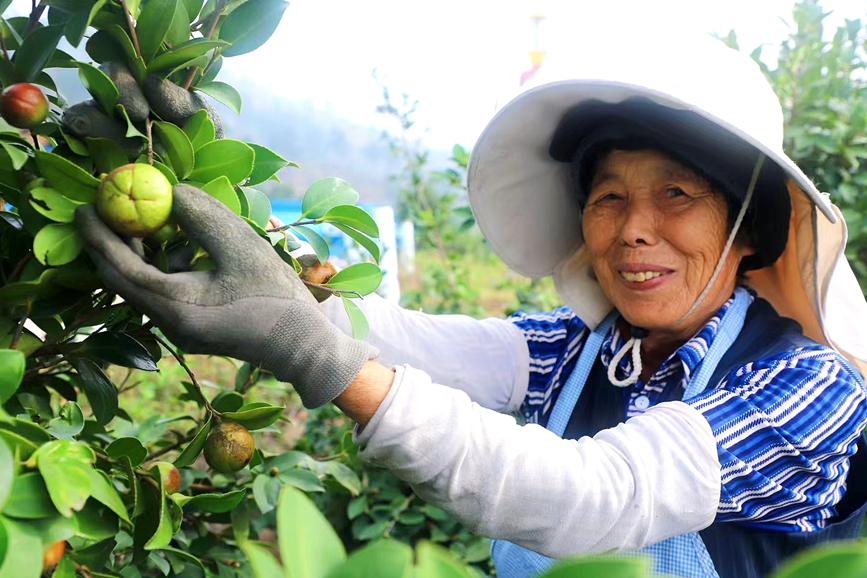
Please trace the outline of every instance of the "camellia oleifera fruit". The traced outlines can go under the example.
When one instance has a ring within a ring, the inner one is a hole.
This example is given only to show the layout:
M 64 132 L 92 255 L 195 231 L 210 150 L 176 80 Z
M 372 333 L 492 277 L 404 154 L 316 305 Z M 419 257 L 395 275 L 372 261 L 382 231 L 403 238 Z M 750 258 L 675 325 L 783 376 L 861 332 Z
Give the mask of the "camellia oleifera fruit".
M 7 123 L 18 128 L 30 128 L 41 123 L 47 118 L 49 111 L 49 104 L 43 92 L 33 84 L 25 83 L 19 83 L 8 86 L 0 94 L 0 114 Z
M 50 544 L 46 546 L 43 552 L 43 573 L 55 567 L 59 563 L 65 552 L 65 546 L 66 542 L 61 540 Z
M 155 233 L 165 226 L 168 222 L 172 207 L 172 185 L 159 169 L 144 163 L 134 163 L 117 168 L 104 177 L 97 191 L 96 208 L 101 219 L 118 234 L 129 237 L 144 237 Z
M 162 488 L 166 494 L 172 494 L 176 493 L 180 490 L 181 480 L 180 473 L 176 466 L 168 462 L 159 461 L 153 464 L 158 470 L 160 474 Z
M 255 449 L 254 441 L 249 431 L 240 424 L 218 421 L 212 428 L 207 437 L 204 448 L 204 456 L 207 463 L 214 470 L 223 473 L 234 473 L 245 467 L 252 459 Z
M 329 281 L 336 273 L 334 266 L 329 262 L 322 264 L 316 255 L 308 255 L 299 256 L 298 262 L 302 266 L 301 279 L 311 284 L 323 285 Z M 322 302 L 331 296 L 331 292 L 320 288 L 307 286 L 318 302 Z

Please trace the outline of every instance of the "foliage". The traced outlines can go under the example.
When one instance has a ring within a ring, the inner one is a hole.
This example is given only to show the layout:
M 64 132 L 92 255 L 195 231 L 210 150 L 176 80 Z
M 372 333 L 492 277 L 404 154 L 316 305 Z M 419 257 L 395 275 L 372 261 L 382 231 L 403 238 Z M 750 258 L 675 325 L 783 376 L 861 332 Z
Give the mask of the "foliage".
M 819 189 L 830 194 L 832 201 L 841 208 L 849 229 L 849 239 L 846 254 L 863 290 L 867 292 L 867 173 L 864 169 L 867 163 L 867 28 L 861 20 L 846 20 L 827 41 L 824 20 L 830 13 L 823 10 L 818 0 L 801 0 L 793 8 L 793 27 L 788 37 L 779 48 L 775 65 L 769 66 L 761 59 L 765 49 L 761 45 L 750 53 L 767 76 L 783 106 L 785 123 L 784 149 L 814 181 Z M 724 40 L 734 48 L 738 47 L 736 34 L 732 30 Z
M 124 107 L 125 89 L 102 68 L 76 59 L 56 47 L 63 36 L 75 47 L 84 42 L 89 56 L 100 65 L 116 59 L 130 71 L 136 85 L 163 78 L 240 110 L 241 100 L 234 88 L 215 79 L 224 58 L 249 52 L 268 40 L 287 5 L 283 0 L 103 0 L 84 2 L 48 0 L 34 5 L 30 17 L 0 18 L 0 84 L 33 83 L 42 87 L 51 104 L 49 117 L 25 134 L 4 125 L 0 131 L 0 209 L 0 248 L 0 578 L 42 576 L 42 551 L 60 542 L 63 553 L 54 576 L 251 576 L 251 566 L 239 547 L 250 539 L 266 539 L 275 523 L 274 507 L 282 485 L 320 493 L 328 482 L 333 492 L 357 493 L 360 482 L 348 468 L 335 461 L 321 463 L 300 452 L 270 454 L 258 448 L 249 466 L 232 475 L 208 471 L 199 457 L 210 429 L 220 420 L 239 424 L 262 439 L 277 428 L 286 408 L 255 395 L 262 371 L 239 363 L 230 380 L 207 394 L 183 358 L 142 315 L 103 286 L 83 248 L 73 221 L 76 207 L 94 201 L 103 174 L 131 162 L 153 164 L 172 182 L 198 185 L 243 218 L 291 265 L 300 268 L 288 252 L 299 246 L 286 228 L 306 238 L 324 263 L 329 247 L 307 225 L 329 221 L 374 248 L 378 232 L 372 219 L 355 205 L 359 195 L 343 180 L 329 177 L 315 181 L 304 196 L 302 219 L 281 229 L 269 229 L 270 203 L 255 187 L 292 163 L 262 146 L 218 137 L 219 118 L 202 106 L 176 125 L 150 111 L 140 118 Z M 82 83 L 94 99 L 88 106 L 121 132 L 108 137 L 74 136 L 63 117 L 70 109 L 48 72 L 59 67 L 77 69 Z M 129 242 L 151 264 L 165 270 L 205 270 L 214 266 L 206 252 L 179 230 L 167 239 L 134 239 Z M 141 372 L 157 372 L 167 351 L 182 369 L 163 383 L 172 390 L 172 400 L 158 408 L 123 407 L 121 394 L 135 390 Z M 376 264 L 351 265 L 320 288 L 340 296 L 350 312 L 358 310 L 351 300 L 374 291 L 381 276 Z M 167 493 L 155 463 L 169 458 L 180 470 L 181 490 Z M 366 324 L 355 314 L 360 332 Z M 128 369 L 120 381 L 117 368 Z

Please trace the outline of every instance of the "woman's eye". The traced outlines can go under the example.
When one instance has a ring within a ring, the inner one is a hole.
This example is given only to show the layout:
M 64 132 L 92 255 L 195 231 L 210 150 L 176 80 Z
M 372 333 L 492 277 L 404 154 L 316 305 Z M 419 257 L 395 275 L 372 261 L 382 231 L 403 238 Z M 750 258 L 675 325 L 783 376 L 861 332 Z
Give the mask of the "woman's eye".
M 688 195 L 679 187 L 669 187 L 666 191 L 669 197 L 672 198 L 682 197 Z
M 598 195 L 596 199 L 595 203 L 605 202 L 609 202 L 618 200 L 622 197 L 618 194 L 613 192 L 609 192 L 607 193 L 603 193 Z

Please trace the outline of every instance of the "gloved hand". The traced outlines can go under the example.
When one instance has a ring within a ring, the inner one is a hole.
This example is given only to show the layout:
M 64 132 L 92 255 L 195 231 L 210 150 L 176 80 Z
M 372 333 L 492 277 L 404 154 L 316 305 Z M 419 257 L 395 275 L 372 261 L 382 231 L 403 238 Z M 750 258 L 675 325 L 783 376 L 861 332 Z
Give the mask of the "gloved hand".
M 374 347 L 347 336 L 329 322 L 308 290 L 291 267 L 278 256 L 268 242 L 257 235 L 246 223 L 213 197 L 190 185 L 176 185 L 174 189 L 173 218 L 190 237 L 200 243 L 216 263 L 216 270 L 167 274 L 146 263 L 138 256 L 100 220 L 92 205 L 84 205 L 75 212 L 78 228 L 104 282 L 154 321 L 170 339 L 186 352 L 229 356 L 251 362 L 272 372 L 281 380 L 292 383 L 307 408 L 317 407 L 334 399 L 352 382 L 364 363 L 379 353 Z

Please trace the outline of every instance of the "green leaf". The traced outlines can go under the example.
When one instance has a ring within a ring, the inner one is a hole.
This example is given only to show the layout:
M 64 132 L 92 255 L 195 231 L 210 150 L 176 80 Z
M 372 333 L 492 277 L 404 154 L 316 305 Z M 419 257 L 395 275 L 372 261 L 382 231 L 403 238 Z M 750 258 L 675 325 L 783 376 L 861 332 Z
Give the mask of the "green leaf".
M 364 314 L 356 304 L 346 297 L 341 296 L 342 303 L 349 319 L 352 331 L 352 338 L 363 340 L 369 335 L 369 324 Z
M 371 216 L 359 207 L 351 205 L 340 205 L 332 208 L 324 215 L 320 219 L 321 221 L 345 225 L 361 232 L 373 238 L 379 238 L 379 233 L 378 226 Z
M 115 24 L 97 31 L 88 41 L 86 45 L 86 51 L 96 62 L 103 63 L 109 61 L 117 61 L 122 53 L 126 64 L 139 84 L 144 82 L 146 74 L 146 68 L 143 59 L 137 55 L 131 39 L 124 28 Z
M 54 506 L 41 475 L 37 472 L 29 472 L 17 476 L 11 489 L 11 493 L 2 512 L 6 516 L 27 519 L 36 519 L 57 516 L 58 512 Z
M 298 165 L 287 160 L 271 150 L 256 144 L 248 143 L 255 152 L 255 157 L 253 170 L 249 177 L 247 185 L 255 185 L 268 180 L 283 168 L 291 165 L 297 168 Z
M 264 229 L 268 226 L 269 221 L 271 214 L 271 206 L 268 197 L 263 193 L 255 189 L 243 186 L 242 190 L 246 198 L 249 209 L 248 218 Z
M 317 492 L 325 492 L 325 488 L 317 475 L 311 471 L 300 469 L 287 469 L 280 472 L 278 476 L 279 480 L 284 484 L 290 485 L 303 491 L 308 493 Z
M 241 114 L 241 109 L 242 103 L 241 96 L 235 88 L 223 82 L 214 81 L 206 83 L 200 83 L 196 86 L 196 90 L 205 93 L 224 105 L 237 114 Z
M 261 402 L 254 402 L 242 406 L 238 411 L 223 413 L 221 417 L 226 421 L 238 423 L 242 425 L 249 431 L 265 428 L 276 422 L 281 416 L 286 407 L 280 406 L 273 406 L 267 403 Z
M 71 440 L 84 429 L 85 422 L 82 411 L 77 403 L 69 401 L 63 406 L 58 417 L 50 420 L 46 428 L 48 432 L 58 439 Z
M 114 459 L 118 459 L 123 456 L 128 457 L 132 466 L 137 466 L 144 462 L 148 454 L 148 451 L 139 439 L 135 437 L 122 437 L 113 441 L 106 447 L 105 452 L 108 456 Z
M 17 82 L 32 82 L 47 64 L 55 50 L 60 39 L 63 35 L 63 26 L 45 26 L 34 30 L 25 37 L 22 46 L 15 52 L 14 65 L 15 76 Z
M 346 561 L 328 573 L 327 578 L 366 578 L 373 576 L 380 578 L 405 578 L 409 576 L 412 568 L 413 552 L 409 546 L 395 540 L 381 540 L 368 544 L 352 553 Z
M 5 535 L 6 554 L 0 565 L 0 578 L 39 578 L 42 573 L 42 560 L 43 546 L 37 528 L 30 524 L 13 520 L 9 518 L 0 517 L 0 535 Z
M 76 62 L 79 69 L 79 77 L 83 85 L 100 106 L 106 114 L 112 115 L 119 96 L 119 91 L 110 78 L 103 72 L 97 68 L 87 63 L 81 62 Z
M 128 163 L 129 161 L 124 151 L 115 141 L 104 138 L 86 138 L 85 141 L 95 166 L 100 173 L 109 173 L 113 170 Z
M 246 488 L 233 491 L 221 494 L 211 493 L 199 494 L 192 497 L 180 494 L 175 494 L 171 497 L 179 506 L 184 507 L 189 505 L 210 513 L 224 513 L 232 511 L 246 496 Z
M 108 475 L 100 470 L 90 469 L 91 495 L 94 499 L 100 502 L 106 506 L 126 522 L 130 522 L 126 509 L 120 496 L 109 480 Z
M 162 172 L 164 176 L 168 179 L 172 186 L 178 184 L 178 180 L 172 169 L 164 164 L 154 160 L 152 167 L 153 166 Z
M 214 125 L 205 109 L 200 109 L 188 119 L 183 128 L 192 143 L 194 150 L 198 151 L 204 145 L 215 140 L 215 129 Z
M 68 440 L 56 440 L 42 445 L 33 455 L 53 503 L 60 514 L 67 518 L 71 517 L 74 510 L 80 510 L 90 494 L 90 474 L 91 466 L 95 461 L 95 456 L 91 448 L 82 443 Z
M 35 155 L 37 167 L 41 176 L 47 179 L 55 189 L 60 191 L 69 198 L 75 201 L 86 203 L 96 202 L 96 190 L 100 182 L 94 177 L 70 161 L 56 154 L 36 150 Z
M 72 262 L 79 255 L 84 247 L 84 242 L 78 234 L 73 223 L 58 223 L 57 224 L 47 225 L 40 230 L 33 239 L 33 254 L 38 261 L 44 265 L 54 267 Z
M 102 8 L 105 4 L 107 0 L 98 0 L 91 5 L 88 11 L 87 5 L 81 6 L 76 6 L 77 10 L 72 13 L 64 28 L 64 33 L 68 41 L 72 46 L 77 47 L 83 38 L 87 28 L 91 23 L 94 17 Z
M 224 204 L 237 215 L 241 215 L 241 206 L 237 195 L 232 185 L 226 176 L 221 176 L 201 187 L 201 189 L 220 201 Z
M 344 225 L 337 223 L 332 223 L 332 225 L 357 242 L 368 251 L 377 263 L 379 263 L 381 255 L 379 245 L 374 241 L 364 234 Z
M 179 180 L 184 180 L 189 176 L 193 169 L 195 155 L 193 146 L 186 134 L 182 129 L 171 123 L 158 121 L 153 123 L 153 126 L 156 130 L 156 134 L 167 151 L 167 155 L 173 170 Z
M 288 4 L 282 0 L 249 0 L 226 17 L 220 28 L 220 38 L 232 44 L 221 53 L 227 57 L 235 56 L 248 53 L 263 45 L 271 36 L 276 29 Z
M 165 42 L 169 45 L 176 48 L 190 39 L 190 35 L 191 17 L 188 13 L 184 0 L 177 2 L 171 23 L 165 37 Z
M 576 576 L 591 578 L 641 578 L 650 575 L 651 566 L 649 557 L 597 558 L 588 557 L 572 561 L 562 562 L 544 574 L 539 578 L 568 578 Z M 837 576 L 845 576 L 842 574 L 830 574 Z
M 255 154 L 252 148 L 240 141 L 229 139 L 218 139 L 203 145 L 195 152 L 195 168 L 189 176 L 190 180 L 201 182 L 209 182 L 222 176 L 226 176 L 233 185 L 239 183 L 248 177 L 252 171 Z
M 171 71 L 186 65 L 197 58 L 206 54 L 216 48 L 220 47 L 227 46 L 227 43 L 219 40 L 211 40 L 204 38 L 195 38 L 177 46 L 161 54 L 155 58 L 148 64 L 147 69 L 149 73 L 157 73 Z
M 21 460 L 26 460 L 38 449 L 38 445 L 17 432 L 0 429 L 0 437 L 9 447 L 14 453 L 15 451 Z
M 259 474 L 254 480 L 252 486 L 253 496 L 257 506 L 262 514 L 268 513 L 275 508 L 279 499 L 280 490 L 282 486 L 282 482 L 277 478 L 267 474 Z
M 239 410 L 245 403 L 242 395 L 234 391 L 225 390 L 218 393 L 213 399 L 211 404 L 214 409 L 219 412 L 234 412 Z
M 199 430 L 191 441 L 174 462 L 174 465 L 179 468 L 187 467 L 195 461 L 201 452 L 211 428 L 211 420 L 210 416 L 203 426 Z
M 328 259 L 330 252 L 328 245 L 324 239 L 315 231 L 308 227 L 300 225 L 296 225 L 291 228 L 304 237 L 314 250 L 321 264 L 324 264 Z
M 323 578 L 346 559 L 346 553 L 341 541 L 330 524 L 311 500 L 302 492 L 288 485 L 281 490 L 277 514 L 277 533 L 281 557 L 285 565 L 284 576 L 288 578 Z
M 7 402 L 17 390 L 22 381 L 26 362 L 24 354 L 17 350 L 4 349 L 0 351 L 0 404 Z
M 248 541 L 240 545 L 240 546 L 250 565 L 254 578 L 276 578 L 284 575 L 283 569 L 271 553 L 261 546 L 252 542 Z
M 113 419 L 117 413 L 118 405 L 118 398 L 117 389 L 98 364 L 88 359 L 80 358 L 74 358 L 70 360 L 77 371 L 84 391 L 91 406 L 94 415 L 100 424 L 104 425 Z
M 29 201 L 35 210 L 47 218 L 53 221 L 63 223 L 71 223 L 74 219 L 74 212 L 81 203 L 69 199 L 54 188 L 36 187 L 29 191 Z
M 302 201 L 302 218 L 308 218 L 317 219 L 323 216 L 335 206 L 344 205 L 354 205 L 359 199 L 358 193 L 344 180 L 332 177 L 327 177 L 313 182 L 307 190 Z
M 340 271 L 324 285 L 336 290 L 357 292 L 363 296 L 371 293 L 377 289 L 382 279 L 382 273 L 378 266 L 371 263 L 356 263 L 345 268 Z
M 80 347 L 75 353 L 79 355 L 91 356 L 108 363 L 120 366 L 148 371 L 158 371 L 158 367 L 145 347 L 132 337 L 124 333 L 112 331 L 105 331 L 93 334 L 83 341 Z
M 772 578 L 813 578 L 817 576 L 832 576 L 836 578 L 853 578 L 867 575 L 867 552 L 861 543 L 840 543 L 806 551 L 790 559 L 783 567 L 773 574 Z
M 12 168 L 17 171 L 23 167 L 31 156 L 21 147 L 9 142 L 4 141 L 0 142 L 0 146 L 9 156 L 12 163 Z
M 51 280 L 56 274 L 56 270 L 52 269 L 48 269 L 40 274 L 36 280 L 32 281 L 10 283 L 0 288 L 0 303 L 11 305 L 23 305 L 28 301 L 36 301 L 43 295 L 49 292 L 52 287 Z
M 0 512 L 2 512 L 12 491 L 12 489 L 15 483 L 16 471 L 15 457 L 7 444 L 0 438 Z
M 144 550 L 156 550 L 165 548 L 170 544 L 173 533 L 173 524 L 170 512 L 165 498 L 161 495 L 159 499 L 159 521 L 156 529 L 144 545 Z
M 349 491 L 353 496 L 357 496 L 361 490 L 361 482 L 355 472 L 350 468 L 344 464 L 336 461 L 329 461 L 326 472 L 334 478 L 338 483 Z
M 150 0 L 143 5 L 135 27 L 140 49 L 140 54 L 146 63 L 150 62 L 160 47 L 168 32 L 174 16 L 177 0 Z
M 85 503 L 85 507 L 81 510 L 73 514 L 73 520 L 77 529 L 76 534 L 90 540 L 102 540 L 113 537 L 117 534 L 119 524 L 118 517 L 108 513 L 100 503 L 95 500 L 91 499 Z

